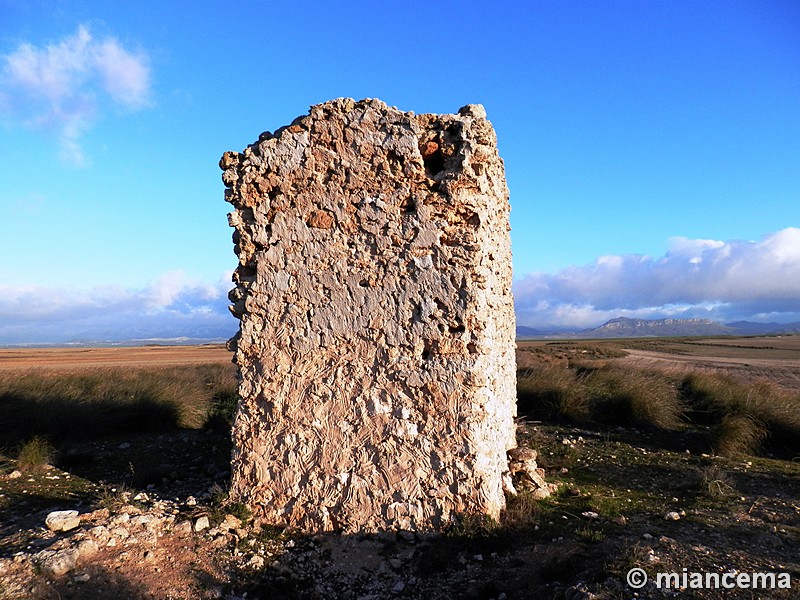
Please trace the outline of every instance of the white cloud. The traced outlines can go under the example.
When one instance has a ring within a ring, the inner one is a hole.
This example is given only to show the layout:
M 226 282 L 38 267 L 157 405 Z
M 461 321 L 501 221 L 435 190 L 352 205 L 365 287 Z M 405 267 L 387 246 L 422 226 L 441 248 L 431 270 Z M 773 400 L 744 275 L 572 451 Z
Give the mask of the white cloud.
M 178 271 L 165 274 L 143 288 L 129 289 L 118 286 L 97 287 L 90 290 L 58 290 L 37 286 L 0 286 L 0 343 L 61 342 L 76 339 L 133 339 L 155 337 L 229 337 L 236 331 L 237 322 L 228 311 L 227 291 L 233 287 L 229 278 L 222 278 L 217 282 L 208 282 L 192 279 L 182 272 Z
M 724 320 L 773 318 L 777 320 L 800 319 L 800 228 L 791 227 L 765 236 L 759 241 L 738 241 L 695 240 L 679 237 L 670 239 L 669 251 L 660 259 L 641 255 L 605 256 L 590 265 L 566 268 L 555 274 L 531 273 L 515 282 L 514 289 L 518 322 L 523 325 L 536 326 L 554 325 L 584 327 L 595 326 L 610 318 L 624 316 L 645 318 L 674 317 L 701 317 Z
M 109 104 L 135 110 L 148 106 L 151 100 L 151 76 L 148 58 L 144 53 L 128 51 L 113 37 L 95 39 L 87 26 L 81 25 L 75 34 L 56 43 L 41 47 L 26 43 L 21 44 L 13 52 L 0 56 L 1 71 L 0 82 L 5 90 L 0 99 L 0 111 L 15 121 L 29 127 L 57 132 L 61 143 L 61 158 L 80 166 L 87 164 L 79 139 Z

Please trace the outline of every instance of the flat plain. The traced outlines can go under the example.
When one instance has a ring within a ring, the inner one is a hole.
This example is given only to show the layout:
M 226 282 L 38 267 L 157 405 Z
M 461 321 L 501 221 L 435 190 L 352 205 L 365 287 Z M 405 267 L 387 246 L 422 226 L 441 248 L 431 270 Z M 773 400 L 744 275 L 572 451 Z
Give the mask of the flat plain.
M 228 501 L 231 414 L 235 403 L 235 370 L 224 346 L 0 349 L 0 599 L 157 599 L 325 598 L 506 599 L 749 598 L 796 598 L 800 575 L 800 438 L 773 423 L 764 444 L 746 452 L 718 454 L 713 443 L 723 426 L 697 410 L 686 410 L 663 424 L 625 405 L 631 394 L 656 407 L 665 399 L 680 402 L 686 382 L 700 374 L 724 383 L 737 410 L 754 408 L 747 403 L 760 393 L 769 408 L 776 397 L 792 419 L 800 413 L 800 336 L 773 337 L 525 341 L 518 344 L 518 444 L 536 450 L 547 481 L 557 484 L 560 490 L 547 500 L 535 500 L 522 484 L 498 523 L 467 516 L 440 536 L 307 534 L 252 523 L 247 510 Z M 791 590 L 660 590 L 651 580 L 658 572 L 788 572 Z M 72 508 L 81 514 L 81 527 L 64 533 L 49 531 L 44 525 L 48 512 Z M 51 448 L 40 464 L 24 465 L 23 450 L 37 445 L 31 439 Z M 630 568 L 644 569 L 652 583 L 637 592 L 624 579 Z M 71 552 L 79 556 L 63 574 L 52 566 Z M 556 400 L 574 413 L 554 414 Z M 538 388 L 531 387 L 534 373 L 545 374 Z
M 230 363 L 232 355 L 223 344 L 210 344 L 194 346 L 160 346 L 112 347 L 93 348 L 73 347 L 39 348 L 0 348 L 0 370 L 14 370 L 36 368 L 71 369 L 88 369 L 100 367 L 152 367 L 182 365 L 220 363 Z
M 559 348 L 573 348 L 576 356 L 588 353 L 587 346 L 612 352 L 616 350 L 624 351 L 624 355 L 610 360 L 620 364 L 637 368 L 655 369 L 675 374 L 693 371 L 722 372 L 747 381 L 766 379 L 785 388 L 800 392 L 800 335 L 778 336 L 697 338 L 636 338 L 617 340 L 605 340 L 583 341 L 577 344 L 571 341 L 523 341 L 518 343 L 518 364 L 525 365 L 529 360 L 525 353 L 533 352 L 544 353 Z

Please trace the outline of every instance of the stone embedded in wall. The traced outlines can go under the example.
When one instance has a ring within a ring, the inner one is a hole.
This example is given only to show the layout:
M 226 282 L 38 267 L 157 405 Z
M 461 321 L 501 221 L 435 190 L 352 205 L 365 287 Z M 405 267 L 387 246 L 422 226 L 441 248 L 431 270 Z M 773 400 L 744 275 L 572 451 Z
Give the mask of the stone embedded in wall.
M 509 480 L 506 451 L 515 446 L 515 322 L 512 299 L 508 191 L 493 129 L 480 105 L 467 105 L 456 115 L 413 114 L 373 100 L 338 99 L 312 107 L 308 115 L 273 133 L 265 133 L 242 153 L 226 152 L 221 160 L 227 200 L 236 208 L 229 216 L 238 258 L 231 310 L 240 320 L 240 332 L 231 342 L 239 372 L 240 406 L 234 422 L 231 495 L 253 507 L 255 514 L 274 523 L 310 530 L 373 531 L 392 529 L 428 531 L 446 526 L 456 513 L 485 513 L 496 517 L 505 504 L 502 480 Z

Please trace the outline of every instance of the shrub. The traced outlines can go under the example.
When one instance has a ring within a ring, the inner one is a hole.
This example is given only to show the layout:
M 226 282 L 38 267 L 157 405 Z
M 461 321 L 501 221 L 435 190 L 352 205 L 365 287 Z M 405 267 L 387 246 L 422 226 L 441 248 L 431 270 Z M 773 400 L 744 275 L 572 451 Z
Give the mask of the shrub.
M 708 498 L 717 500 L 727 498 L 736 494 L 736 490 L 733 486 L 730 476 L 722 469 L 717 465 L 710 465 L 697 471 L 700 494 Z
M 52 461 L 54 449 L 44 437 L 39 436 L 35 436 L 20 447 L 17 457 L 17 467 L 20 471 L 30 473 L 38 473 L 45 469 Z

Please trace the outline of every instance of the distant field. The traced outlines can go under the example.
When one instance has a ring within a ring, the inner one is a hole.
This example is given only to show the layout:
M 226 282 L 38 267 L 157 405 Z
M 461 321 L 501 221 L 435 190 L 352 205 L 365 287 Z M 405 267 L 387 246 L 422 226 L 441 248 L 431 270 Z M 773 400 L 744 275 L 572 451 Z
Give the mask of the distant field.
M 725 373 L 746 381 L 765 379 L 791 390 L 800 391 L 800 335 L 786 336 L 700 338 L 649 338 L 579 341 L 526 341 L 518 343 L 518 364 L 524 367 L 530 362 L 543 356 L 558 357 L 563 360 L 576 360 L 584 356 L 604 359 L 632 367 L 651 368 L 676 373 L 691 371 L 716 371 Z
M 28 369 L 33 368 L 75 369 L 103 367 L 151 367 L 221 363 L 230 363 L 232 355 L 222 344 L 196 346 L 153 346 L 102 348 L 48 348 L 0 349 L 0 370 Z

